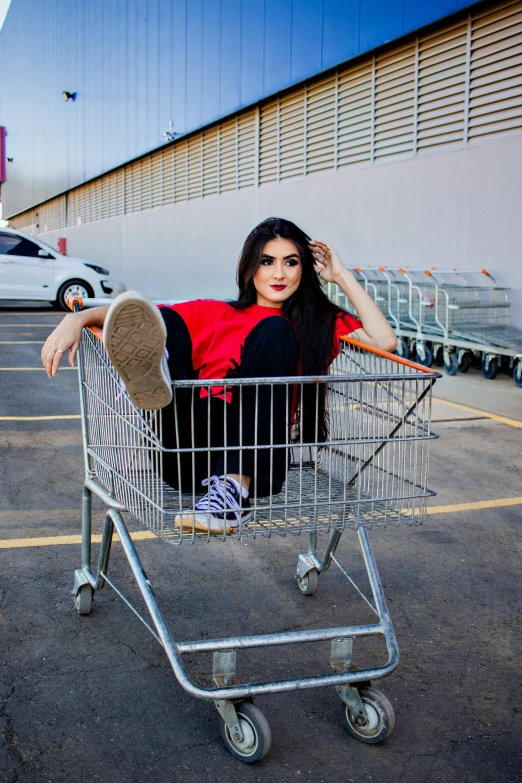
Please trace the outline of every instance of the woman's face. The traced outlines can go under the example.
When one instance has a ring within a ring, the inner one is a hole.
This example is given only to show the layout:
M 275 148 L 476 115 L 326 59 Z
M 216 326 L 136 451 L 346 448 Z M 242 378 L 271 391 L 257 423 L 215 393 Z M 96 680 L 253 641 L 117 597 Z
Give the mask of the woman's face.
M 297 247 L 292 241 L 282 238 L 268 240 L 264 247 L 262 259 L 253 279 L 257 294 L 257 304 L 262 306 L 282 308 L 283 304 L 297 289 L 300 283 L 302 274 L 302 264 Z

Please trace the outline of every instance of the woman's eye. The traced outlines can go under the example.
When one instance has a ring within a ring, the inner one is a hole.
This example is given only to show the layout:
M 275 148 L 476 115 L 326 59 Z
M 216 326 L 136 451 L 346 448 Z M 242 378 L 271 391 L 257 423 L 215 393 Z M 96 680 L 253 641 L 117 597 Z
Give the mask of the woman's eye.
M 269 259 L 263 259 L 261 263 L 263 264 L 261 265 L 265 265 L 267 266 L 272 264 L 272 261 Z
M 296 266 L 299 262 L 296 260 L 288 260 L 287 263 L 287 265 L 292 267 Z

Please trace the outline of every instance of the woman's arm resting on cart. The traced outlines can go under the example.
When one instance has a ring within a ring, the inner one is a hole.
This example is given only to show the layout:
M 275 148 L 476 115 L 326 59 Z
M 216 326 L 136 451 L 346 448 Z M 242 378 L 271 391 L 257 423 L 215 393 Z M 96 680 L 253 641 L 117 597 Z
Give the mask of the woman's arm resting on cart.
M 91 326 L 103 326 L 109 307 L 103 306 L 85 310 L 75 313 L 69 313 L 49 336 L 44 345 L 41 352 L 42 363 L 49 377 L 53 377 L 56 373 L 62 358 L 67 350 L 69 350 L 68 362 L 73 368 L 80 341 L 83 328 Z
M 320 240 L 310 241 L 310 247 L 318 268 L 318 273 L 323 281 L 336 283 L 346 295 L 354 307 L 364 327 L 352 333 L 356 339 L 380 349 L 393 352 L 397 346 L 397 339 L 392 328 L 381 311 L 364 289 L 358 282 L 352 272 L 345 267 L 335 249 L 329 244 Z

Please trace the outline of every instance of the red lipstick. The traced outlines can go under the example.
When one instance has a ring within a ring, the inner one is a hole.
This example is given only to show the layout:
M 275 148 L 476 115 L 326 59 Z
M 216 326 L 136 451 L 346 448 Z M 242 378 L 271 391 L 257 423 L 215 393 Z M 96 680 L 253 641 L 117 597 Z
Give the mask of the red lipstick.
M 286 285 L 271 285 L 272 288 L 277 291 L 284 290 L 282 289 L 286 288 Z

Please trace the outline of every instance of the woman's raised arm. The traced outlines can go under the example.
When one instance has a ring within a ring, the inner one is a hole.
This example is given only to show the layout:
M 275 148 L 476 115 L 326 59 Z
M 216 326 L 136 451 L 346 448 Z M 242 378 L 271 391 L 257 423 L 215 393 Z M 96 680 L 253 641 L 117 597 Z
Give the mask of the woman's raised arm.
M 109 307 L 103 306 L 84 310 L 77 313 L 69 313 L 48 337 L 42 349 L 41 354 L 42 363 L 49 377 L 53 377 L 57 371 L 64 353 L 69 350 L 68 362 L 73 368 L 80 341 L 83 328 L 90 326 L 103 326 Z
M 309 243 L 312 254 L 316 262 L 318 274 L 323 281 L 336 283 L 346 295 L 354 307 L 362 323 L 363 327 L 352 334 L 356 339 L 380 349 L 392 352 L 397 348 L 397 339 L 392 328 L 381 311 L 364 289 L 358 282 L 352 272 L 345 267 L 335 249 L 325 241 L 315 240 Z

